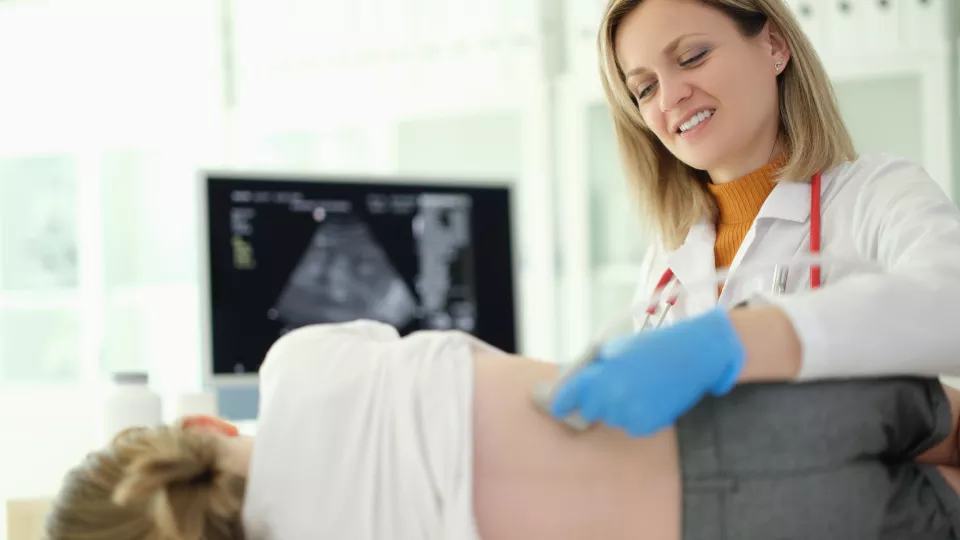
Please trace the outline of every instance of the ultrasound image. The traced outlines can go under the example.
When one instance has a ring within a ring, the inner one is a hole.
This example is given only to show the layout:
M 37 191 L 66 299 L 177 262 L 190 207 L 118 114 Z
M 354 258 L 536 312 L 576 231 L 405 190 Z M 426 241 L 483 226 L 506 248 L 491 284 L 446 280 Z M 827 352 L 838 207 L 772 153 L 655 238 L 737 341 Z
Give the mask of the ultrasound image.
M 458 195 L 426 194 L 419 197 L 419 211 L 413 222 L 414 231 L 420 264 L 420 273 L 417 283 L 417 291 L 420 297 L 426 325 L 434 329 L 449 329 L 454 328 L 468 332 L 473 330 L 475 323 L 475 308 L 474 285 L 471 274 L 472 266 L 470 244 L 470 198 Z
M 416 315 L 416 300 L 364 223 L 351 214 L 327 216 L 319 226 L 270 314 L 295 327 L 315 323 L 346 322 L 364 318 L 379 320 L 398 327 L 408 324 Z

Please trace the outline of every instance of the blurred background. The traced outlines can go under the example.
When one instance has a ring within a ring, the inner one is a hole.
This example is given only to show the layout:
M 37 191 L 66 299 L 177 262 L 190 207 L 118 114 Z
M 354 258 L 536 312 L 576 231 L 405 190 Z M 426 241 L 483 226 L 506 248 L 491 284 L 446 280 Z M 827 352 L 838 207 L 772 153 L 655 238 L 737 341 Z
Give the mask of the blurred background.
M 115 370 L 142 370 L 177 392 L 204 389 L 204 261 L 203 210 L 198 188 L 203 170 L 230 170 L 247 174 L 344 175 L 432 178 L 448 183 L 493 183 L 510 186 L 517 351 L 551 361 L 569 360 L 606 321 L 629 304 L 646 244 L 620 170 L 611 125 L 600 89 L 594 47 L 597 24 L 606 2 L 598 0 L 85 0 L 0 0 L 0 499 L 52 495 L 63 472 L 93 445 L 98 381 Z M 888 151 L 920 162 L 952 198 L 957 188 L 958 12 L 955 0 L 788 0 L 828 67 L 845 117 L 861 152 Z

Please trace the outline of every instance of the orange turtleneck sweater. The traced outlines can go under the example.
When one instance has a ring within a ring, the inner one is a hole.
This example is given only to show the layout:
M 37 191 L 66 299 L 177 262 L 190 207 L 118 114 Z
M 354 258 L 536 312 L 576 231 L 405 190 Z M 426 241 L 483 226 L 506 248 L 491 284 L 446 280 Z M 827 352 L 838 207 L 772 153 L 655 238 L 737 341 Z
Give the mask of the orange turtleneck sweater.
M 746 235 L 767 197 L 776 185 L 774 179 L 777 172 L 786 162 L 785 156 L 779 156 L 761 168 L 724 184 L 707 183 L 707 187 L 716 199 L 719 211 L 715 248 L 715 263 L 717 270 L 730 266 Z

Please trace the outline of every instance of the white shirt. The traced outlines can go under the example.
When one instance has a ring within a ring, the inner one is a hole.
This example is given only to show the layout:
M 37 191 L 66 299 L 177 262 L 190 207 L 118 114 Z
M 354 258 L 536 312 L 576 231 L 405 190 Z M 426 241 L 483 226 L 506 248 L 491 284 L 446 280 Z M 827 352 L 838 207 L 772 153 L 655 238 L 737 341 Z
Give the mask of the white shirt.
M 472 428 L 473 364 L 470 345 L 490 348 L 467 335 L 455 332 L 420 332 L 401 339 L 392 326 L 364 320 L 351 323 L 309 326 L 297 329 L 277 341 L 268 354 L 260 372 L 261 405 L 243 515 L 247 540 L 351 539 L 356 540 L 478 540 L 473 518 L 472 491 Z
M 793 263 L 789 268 L 787 295 L 773 296 L 768 293 L 774 265 L 809 254 L 810 183 L 779 183 L 769 195 L 736 254 L 721 296 L 717 298 L 717 282 L 704 286 L 715 274 L 714 259 L 715 227 L 705 220 L 691 228 L 683 245 L 670 253 L 657 246 L 647 251 L 635 302 L 639 309 L 645 308 L 658 280 L 669 264 L 684 291 L 666 322 L 702 313 L 719 305 L 730 307 L 763 291 L 761 296 L 781 307 L 795 326 L 803 349 L 801 379 L 877 375 L 960 375 L 960 211 L 921 167 L 903 159 L 886 155 L 866 155 L 822 174 L 821 189 L 822 225 L 821 250 L 825 258 L 820 289 L 809 289 L 809 265 Z

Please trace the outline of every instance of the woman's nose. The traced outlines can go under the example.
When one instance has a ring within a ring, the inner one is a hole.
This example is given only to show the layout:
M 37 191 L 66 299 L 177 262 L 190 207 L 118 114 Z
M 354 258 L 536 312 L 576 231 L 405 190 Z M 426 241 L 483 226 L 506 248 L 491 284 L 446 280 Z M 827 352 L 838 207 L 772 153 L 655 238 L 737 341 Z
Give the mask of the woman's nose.
M 681 76 L 674 76 L 672 77 L 661 77 L 659 82 L 660 98 L 660 107 L 662 112 L 667 112 L 676 108 L 686 99 L 689 98 L 692 92 L 692 86 Z

